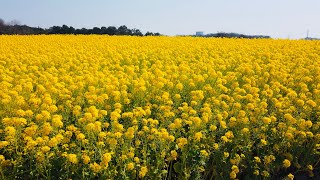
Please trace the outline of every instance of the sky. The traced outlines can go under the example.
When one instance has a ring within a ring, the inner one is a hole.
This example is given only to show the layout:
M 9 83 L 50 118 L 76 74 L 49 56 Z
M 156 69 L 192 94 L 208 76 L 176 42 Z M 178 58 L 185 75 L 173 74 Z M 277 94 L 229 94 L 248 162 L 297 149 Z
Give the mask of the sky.
M 160 0 L 91 0 L 0 0 L 0 17 L 7 22 L 14 20 L 18 20 L 21 24 L 25 24 L 31 26 L 47 28 L 56 25 L 60 26 L 64 24 L 78 28 L 88 28 L 106 26 L 117 26 L 125 25 L 129 28 L 135 28 L 140 29 L 144 33 L 148 31 L 155 32 L 159 32 L 166 35 L 186 35 L 195 34 L 196 31 L 202 31 L 206 34 L 220 32 L 233 32 L 254 35 L 269 35 L 274 38 L 287 38 L 294 39 L 306 37 L 309 30 L 309 37 L 315 37 L 320 38 L 320 0 Z

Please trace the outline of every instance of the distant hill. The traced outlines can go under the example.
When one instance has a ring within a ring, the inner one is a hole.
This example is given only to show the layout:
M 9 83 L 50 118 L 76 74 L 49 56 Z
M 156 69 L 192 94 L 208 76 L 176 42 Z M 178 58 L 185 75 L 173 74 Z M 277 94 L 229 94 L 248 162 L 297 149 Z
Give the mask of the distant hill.
M 315 38 L 308 37 L 304 38 L 304 40 L 320 40 L 320 38 Z
M 236 33 L 231 33 L 220 32 L 216 33 L 212 33 L 204 35 L 198 36 L 196 37 L 218 37 L 235 38 L 240 38 L 257 39 L 267 39 L 271 38 L 270 36 L 260 35 L 247 35 Z

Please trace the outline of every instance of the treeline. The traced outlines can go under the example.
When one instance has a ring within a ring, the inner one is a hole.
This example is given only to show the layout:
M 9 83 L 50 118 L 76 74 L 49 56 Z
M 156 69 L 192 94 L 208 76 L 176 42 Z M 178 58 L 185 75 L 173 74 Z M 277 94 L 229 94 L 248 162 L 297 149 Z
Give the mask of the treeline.
M 71 26 L 64 25 L 60 26 L 53 26 L 47 29 L 38 27 L 32 27 L 25 25 L 21 25 L 16 22 L 16 21 L 9 23 L 5 23 L 5 21 L 1 19 L 0 20 L 0 34 L 15 35 L 13 34 L 24 35 L 29 35 L 50 34 L 97 34 L 118 35 L 139 36 L 159 36 L 162 34 L 158 33 L 148 32 L 144 34 L 138 29 L 131 29 L 124 25 L 123 25 L 119 27 L 118 28 L 113 26 L 105 27 L 94 27 L 90 29 L 85 28 L 77 29 Z
M 212 33 L 200 36 L 201 37 L 217 37 L 234 38 L 239 38 L 256 39 L 267 39 L 271 38 L 270 36 L 260 35 L 247 35 L 235 33 L 227 33 L 223 32 L 220 32 L 216 33 Z

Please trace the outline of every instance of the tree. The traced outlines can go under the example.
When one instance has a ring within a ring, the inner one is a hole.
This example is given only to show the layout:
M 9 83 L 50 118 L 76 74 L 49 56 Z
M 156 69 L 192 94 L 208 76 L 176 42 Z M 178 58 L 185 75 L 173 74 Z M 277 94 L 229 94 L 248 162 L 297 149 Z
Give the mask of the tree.
M 61 27 L 59 26 L 53 26 L 49 28 L 49 34 L 60 34 L 61 32 Z
M 4 20 L 0 18 L 0 27 L 6 26 L 5 25 L 5 21 Z
M 97 27 L 94 27 L 92 30 L 92 34 L 101 34 L 101 29 Z
M 0 18 L 0 34 L 4 34 L 5 32 L 5 21 L 4 20 Z
M 119 27 L 118 30 L 119 35 L 132 35 L 132 31 L 129 29 L 124 25 L 123 25 Z
M 138 29 L 133 29 L 132 31 L 132 35 L 137 36 L 143 36 L 142 32 Z
M 75 27 L 74 29 L 71 25 L 68 30 L 68 34 L 75 34 Z
M 148 31 L 148 32 L 145 33 L 145 36 L 154 36 L 154 33 Z
M 63 25 L 61 29 L 61 34 L 69 34 L 69 27 L 67 25 Z
M 117 35 L 118 33 L 117 28 L 113 26 L 110 26 L 108 27 L 106 32 L 108 32 L 105 34 L 112 35 Z
M 83 28 L 80 30 L 80 34 L 89 34 L 89 30 L 85 28 Z
M 19 25 L 21 24 L 18 20 L 14 20 L 7 23 L 2 19 L 0 17 L 0 34 L 98 34 L 119 35 L 120 35 L 143 36 L 142 32 L 138 29 L 129 29 L 127 26 L 123 25 L 117 28 L 113 26 L 106 27 L 104 26 L 100 28 L 98 27 L 94 27 L 91 29 L 82 28 L 80 29 L 75 29 L 74 27 L 66 25 L 58 26 L 53 26 L 48 29 L 44 29 L 39 27 L 32 27 L 25 25 Z M 144 35 L 149 36 L 149 35 L 153 36 L 157 36 L 161 34 L 160 33 L 156 33 L 148 32 Z
M 107 34 L 107 28 L 103 26 L 102 28 L 101 26 L 101 34 Z

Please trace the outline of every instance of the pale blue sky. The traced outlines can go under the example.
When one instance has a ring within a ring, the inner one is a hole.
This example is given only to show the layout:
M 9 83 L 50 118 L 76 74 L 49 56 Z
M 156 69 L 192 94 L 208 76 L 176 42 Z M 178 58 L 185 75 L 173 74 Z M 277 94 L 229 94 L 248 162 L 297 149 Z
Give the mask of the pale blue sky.
M 247 34 L 256 34 L 269 35 L 276 38 L 300 38 L 305 37 L 308 29 L 310 36 L 320 38 L 320 0 L 160 0 L 113 0 L 49 0 L 0 0 L 0 18 L 9 21 L 14 19 L 18 20 L 23 24 L 31 26 L 49 27 L 55 25 L 70 25 L 76 28 L 84 27 L 89 28 L 96 26 L 115 26 L 126 25 L 130 28 L 137 28 L 144 32 L 148 31 L 157 32 L 169 35 L 186 34 L 193 34 L 197 31 L 203 31 L 206 33 L 214 33 L 219 31 L 228 32 L 235 32 Z

